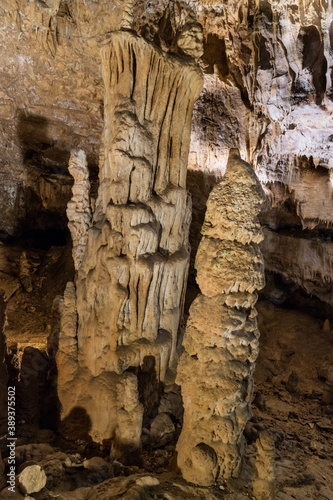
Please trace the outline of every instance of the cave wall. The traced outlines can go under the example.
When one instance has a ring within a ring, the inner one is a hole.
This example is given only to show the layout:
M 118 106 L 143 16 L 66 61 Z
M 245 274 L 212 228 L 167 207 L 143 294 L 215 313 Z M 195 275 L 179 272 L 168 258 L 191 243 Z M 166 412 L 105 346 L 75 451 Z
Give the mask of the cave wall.
M 332 107 L 332 36 L 333 8 L 330 2 L 313 0 L 291 1 L 260 0 L 194 1 L 145 1 L 134 1 L 134 29 L 142 36 L 169 52 L 184 54 L 188 16 L 192 10 L 203 30 L 204 47 L 201 62 L 205 75 L 204 88 L 195 106 L 189 160 L 188 185 L 193 197 L 193 221 L 190 244 L 196 249 L 208 194 L 224 173 L 229 147 L 238 147 L 242 157 L 253 164 L 259 178 L 269 190 L 273 207 L 263 220 L 271 233 L 272 246 L 263 248 L 267 267 L 279 273 L 278 268 L 295 269 L 294 259 L 298 248 L 318 246 L 318 253 L 325 254 L 325 244 L 331 245 L 332 209 L 331 154 L 333 131 L 331 119 Z M 83 148 L 87 155 L 93 194 L 97 196 L 99 155 L 103 122 L 103 86 L 99 47 L 112 31 L 120 27 L 124 5 L 121 1 L 63 0 L 31 1 L 19 0 L 15 3 L 5 0 L 0 5 L 1 16 L 0 137 L 0 201 L 2 234 L 19 235 L 29 230 L 44 231 L 49 228 L 66 232 L 66 206 L 71 194 L 71 180 L 67 166 L 71 148 Z M 279 245 L 281 231 L 295 229 L 290 243 L 296 250 L 289 253 L 286 264 L 270 262 L 273 248 Z M 319 274 L 311 287 L 317 296 L 331 304 L 330 294 L 326 290 L 333 280 L 317 262 L 311 274 Z M 309 291 L 308 280 L 293 271 L 287 275 Z M 304 268 L 309 259 L 305 257 L 298 265 Z

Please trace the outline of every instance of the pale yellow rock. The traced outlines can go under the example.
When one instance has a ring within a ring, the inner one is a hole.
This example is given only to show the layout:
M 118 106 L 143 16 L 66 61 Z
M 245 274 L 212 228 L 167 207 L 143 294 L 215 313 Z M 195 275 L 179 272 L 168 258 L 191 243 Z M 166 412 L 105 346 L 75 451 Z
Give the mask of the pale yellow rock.
M 67 216 L 69 221 L 68 226 L 70 230 L 73 243 L 73 257 L 75 269 L 78 270 L 82 262 L 88 236 L 88 231 L 91 222 L 90 193 L 89 171 L 85 153 L 81 150 L 72 150 L 69 163 L 69 171 L 74 179 L 74 184 L 72 188 L 73 197 L 67 206 Z
M 121 29 L 133 29 L 134 19 L 134 14 L 133 10 L 134 6 L 134 0 L 125 0 L 124 3 L 123 11 L 123 15 L 121 23 Z
M 203 29 L 200 23 L 198 23 L 196 18 L 193 13 L 188 16 L 187 21 L 184 26 L 179 37 L 178 36 L 177 45 L 185 54 L 190 56 L 196 59 L 200 58 L 203 54 Z
M 179 362 L 177 380 L 181 387 L 184 404 L 184 423 L 177 447 L 177 462 L 184 478 L 188 481 L 205 486 L 239 475 L 245 448 L 243 433 L 246 423 L 251 417 L 251 400 L 253 392 L 253 371 L 259 347 L 255 305 L 257 298 L 255 291 L 261 289 L 265 284 L 263 259 L 257 243 L 263 238 L 257 216 L 260 206 L 264 199 L 262 188 L 251 167 L 241 160 L 237 151 L 231 150 L 225 177 L 219 186 L 213 190 L 208 200 L 204 228 L 204 234 L 196 257 L 197 279 L 201 292 L 192 303 L 183 342 L 185 350 Z
M 89 186 L 86 161 L 82 152 L 71 152 L 70 170 L 75 179 L 72 199 L 68 207 L 77 274 L 74 285 L 69 283 L 65 293 L 62 326 L 59 343 L 58 368 L 58 392 L 62 407 L 63 428 L 68 431 L 79 408 L 86 431 L 96 442 L 112 439 L 112 457 L 123 460 L 140 452 L 143 405 L 139 402 L 138 383 L 133 369 L 142 366 L 146 357 L 153 357 L 157 380 L 163 381 L 169 368 L 175 368 L 177 360 L 176 346 L 183 307 L 189 262 L 189 247 L 188 238 L 191 215 L 191 204 L 186 189 L 186 173 L 193 105 L 202 87 L 202 74 L 195 65 L 166 54 L 130 31 L 113 32 L 101 49 L 102 66 L 105 89 L 104 131 L 100 156 L 100 183 L 95 210 L 90 224 Z M 131 17 L 132 1 L 125 4 L 125 20 Z
M 256 442 L 257 449 L 256 464 L 256 472 L 252 482 L 252 487 L 253 495 L 256 500 L 274 500 L 277 492 L 276 488 L 274 460 L 275 448 L 273 436 L 266 431 L 260 433 L 259 437 Z

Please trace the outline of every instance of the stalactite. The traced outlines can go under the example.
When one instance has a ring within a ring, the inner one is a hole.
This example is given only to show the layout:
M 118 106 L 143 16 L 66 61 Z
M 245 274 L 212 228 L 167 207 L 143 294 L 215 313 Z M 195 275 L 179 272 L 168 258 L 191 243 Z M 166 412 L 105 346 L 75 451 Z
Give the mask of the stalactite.
M 73 257 L 75 269 L 78 270 L 82 262 L 84 251 L 87 243 L 88 231 L 91 222 L 90 191 L 89 172 L 85 153 L 81 150 L 72 150 L 69 163 L 69 171 L 74 179 L 74 184 L 72 188 L 73 196 L 67 207 L 67 216 L 69 221 L 68 225 L 71 233 L 73 244 Z

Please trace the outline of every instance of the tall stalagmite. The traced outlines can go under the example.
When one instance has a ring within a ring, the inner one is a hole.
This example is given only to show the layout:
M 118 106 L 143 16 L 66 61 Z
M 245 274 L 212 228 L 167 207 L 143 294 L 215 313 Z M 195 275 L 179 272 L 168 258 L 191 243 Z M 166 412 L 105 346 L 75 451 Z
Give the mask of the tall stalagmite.
M 203 236 L 196 258 L 197 278 L 201 293 L 193 302 L 184 338 L 184 351 L 179 364 L 177 381 L 181 384 L 184 403 L 184 424 L 177 446 L 179 466 L 185 479 L 201 485 L 210 485 L 220 478 L 225 479 L 238 475 L 244 450 L 243 430 L 251 415 L 251 399 L 253 391 L 253 371 L 258 352 L 258 342 L 259 332 L 257 328 L 255 304 L 257 299 L 255 291 L 264 287 L 264 270 L 263 259 L 258 244 L 262 239 L 262 232 L 257 217 L 265 195 L 251 165 L 241 160 L 238 149 L 231 149 L 226 172 L 221 183 L 214 188 L 208 200 L 206 214 L 202 232 Z
M 83 235 L 80 224 L 80 245 L 86 239 L 86 245 L 75 260 L 77 271 L 75 285 L 69 282 L 64 297 L 62 323 L 57 360 L 59 373 L 58 388 L 64 424 L 79 411 L 86 414 L 86 430 L 96 443 L 112 438 L 114 457 L 140 447 L 143 407 L 139 399 L 137 375 L 146 357 L 154 357 L 157 380 L 163 381 L 169 368 L 174 368 L 177 360 L 176 348 L 189 260 L 188 238 L 191 208 L 186 189 L 186 175 L 193 105 L 202 87 L 202 74 L 194 64 L 166 54 L 132 32 L 113 32 L 110 41 L 101 49 L 105 96 L 104 161 L 101 167 L 98 197 L 90 228 Z M 85 195 L 77 184 L 78 154 L 73 152 L 71 162 L 75 181 L 69 213 L 72 220 L 83 219 L 72 214 L 77 194 Z

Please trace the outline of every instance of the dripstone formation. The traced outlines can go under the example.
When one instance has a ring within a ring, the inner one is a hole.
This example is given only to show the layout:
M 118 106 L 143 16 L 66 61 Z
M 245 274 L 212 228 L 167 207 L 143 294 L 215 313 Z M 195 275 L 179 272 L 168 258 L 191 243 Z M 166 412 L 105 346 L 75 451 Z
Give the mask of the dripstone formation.
M 88 230 L 91 224 L 90 191 L 89 171 L 85 153 L 81 150 L 72 150 L 69 163 L 69 171 L 74 179 L 74 184 L 72 190 L 73 195 L 67 206 L 67 216 L 69 221 L 68 225 L 70 230 L 73 244 L 73 257 L 75 269 L 78 270 L 81 265 L 84 252 L 87 244 L 88 234 Z
M 139 396 L 137 375 L 146 358 L 152 358 L 156 378 L 163 383 L 168 371 L 176 367 L 178 331 L 184 299 L 189 259 L 188 238 L 191 208 L 186 189 L 186 175 L 193 105 L 202 87 L 202 75 L 194 64 L 169 56 L 132 32 L 113 32 L 110 40 L 101 50 L 105 97 L 105 121 L 100 184 L 96 206 L 90 223 L 89 186 L 84 153 L 73 152 L 70 160 L 71 172 L 74 178 L 73 197 L 68 206 L 69 224 L 73 238 L 73 253 L 77 273 L 75 283 L 68 283 L 64 296 L 61 328 L 57 361 L 59 374 L 58 392 L 62 407 L 63 428 L 72 429 L 71 420 L 80 416 L 81 428 L 97 443 L 110 438 L 113 442 L 112 455 L 116 458 L 139 449 L 144 408 Z
M 202 232 L 203 236 L 196 256 L 197 279 L 201 292 L 192 304 L 183 343 L 185 350 L 181 357 L 178 369 L 177 382 L 181 385 L 184 404 L 184 424 L 177 446 L 178 464 L 185 479 L 196 484 L 210 485 L 220 478 L 225 479 L 239 475 L 245 440 L 242 434 L 246 423 L 251 417 L 251 400 L 253 392 L 253 379 L 254 363 L 258 354 L 258 336 L 255 305 L 257 298 L 255 291 L 263 288 L 265 282 L 263 258 L 258 245 L 262 238 L 262 232 L 257 217 L 264 198 L 264 192 L 251 166 L 240 158 L 238 149 L 231 149 L 226 172 L 221 183 L 214 188 L 209 197 Z

